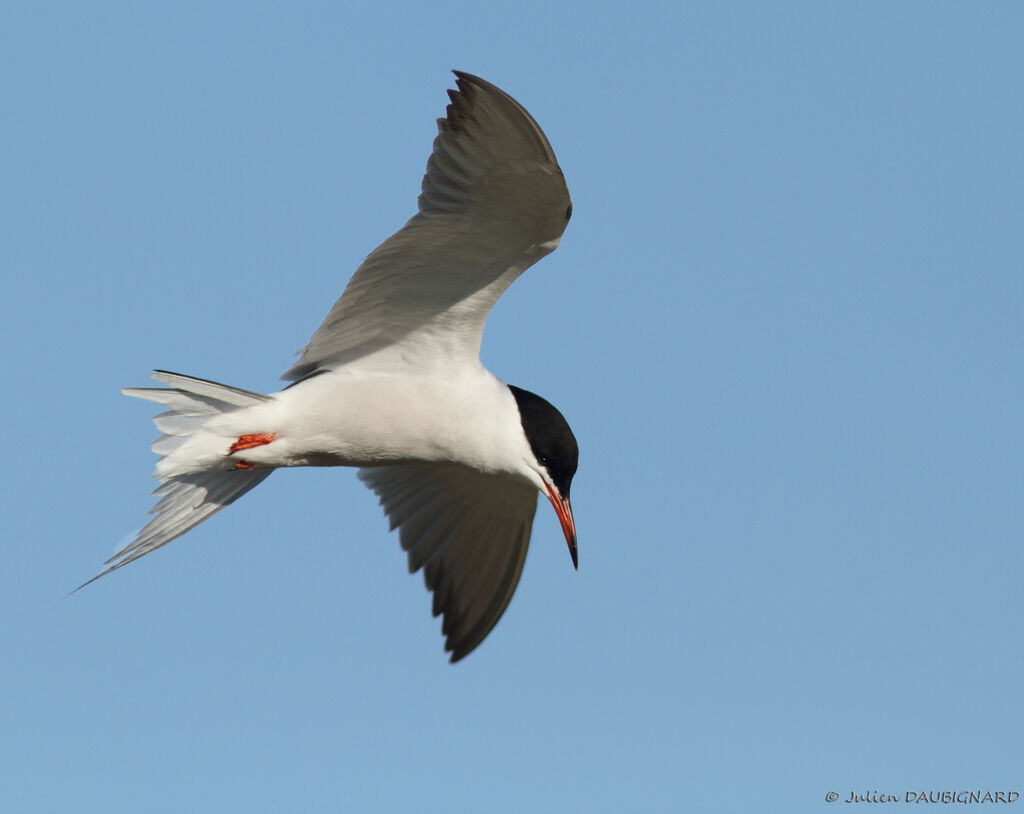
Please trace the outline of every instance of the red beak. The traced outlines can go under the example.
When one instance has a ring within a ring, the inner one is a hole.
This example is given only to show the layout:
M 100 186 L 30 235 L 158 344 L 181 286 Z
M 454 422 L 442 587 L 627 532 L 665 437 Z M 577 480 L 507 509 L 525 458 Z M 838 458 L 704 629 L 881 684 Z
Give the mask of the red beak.
M 567 542 L 574 569 L 578 569 L 577 538 L 572 510 L 568 497 L 562 498 L 554 488 L 546 485 L 548 497 L 557 515 Z

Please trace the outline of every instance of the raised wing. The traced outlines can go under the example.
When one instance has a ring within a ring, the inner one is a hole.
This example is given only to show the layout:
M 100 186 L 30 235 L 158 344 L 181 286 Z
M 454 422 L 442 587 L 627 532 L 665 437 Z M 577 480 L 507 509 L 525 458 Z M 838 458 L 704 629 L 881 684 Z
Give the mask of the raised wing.
M 571 214 L 571 198 L 554 154 L 540 127 L 520 104 L 488 81 L 456 71 L 458 90 L 450 90 L 446 118 L 438 120 L 438 132 L 423 180 L 418 213 L 367 257 L 285 378 L 293 381 L 384 349 L 398 359 L 413 362 L 439 354 L 477 357 L 485 319 L 496 300 L 524 270 L 555 248 Z
M 444 614 L 442 629 L 452 662 L 458 661 L 477 647 L 494 627 L 507 607 L 519 581 L 527 551 L 539 493 L 533 487 L 504 477 L 484 475 L 459 465 L 415 464 L 359 469 L 359 477 L 378 495 L 393 528 L 398 528 L 401 545 L 407 551 L 410 573 L 423 568 L 426 587 L 433 592 L 433 615 Z

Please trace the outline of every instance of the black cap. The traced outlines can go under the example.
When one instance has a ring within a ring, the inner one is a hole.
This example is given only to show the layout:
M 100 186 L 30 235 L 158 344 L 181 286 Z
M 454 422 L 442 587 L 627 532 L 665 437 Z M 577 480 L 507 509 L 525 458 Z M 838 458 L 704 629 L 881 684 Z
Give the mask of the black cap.
M 556 408 L 543 398 L 531 392 L 509 385 L 510 390 L 516 399 L 525 435 L 538 462 L 544 466 L 562 497 L 568 498 L 572 479 L 578 466 L 578 447 L 577 442 L 566 420 Z

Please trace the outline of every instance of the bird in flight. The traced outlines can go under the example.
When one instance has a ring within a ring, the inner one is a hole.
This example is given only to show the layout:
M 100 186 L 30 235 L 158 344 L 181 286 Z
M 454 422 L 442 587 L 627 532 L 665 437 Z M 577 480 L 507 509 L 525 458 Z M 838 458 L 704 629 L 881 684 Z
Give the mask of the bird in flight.
M 162 434 L 151 447 L 159 456 L 153 518 L 90 582 L 174 540 L 254 488 L 278 468 L 300 466 L 351 466 L 378 498 L 407 555 L 410 572 L 422 569 L 452 662 L 462 659 L 484 640 L 507 608 L 522 573 L 539 492 L 552 503 L 576 568 L 578 547 L 569 491 L 579 461 L 577 442 L 563 415 L 544 398 L 500 380 L 481 365 L 479 350 L 485 321 L 494 303 L 519 275 L 557 247 L 573 210 L 565 180 L 546 136 L 525 108 L 497 87 L 471 74 L 456 72 L 457 80 L 427 163 L 416 214 L 366 258 L 284 378 L 291 384 L 270 396 L 164 370 L 151 376 L 166 388 L 126 388 L 123 392 L 167 407 L 153 421 Z

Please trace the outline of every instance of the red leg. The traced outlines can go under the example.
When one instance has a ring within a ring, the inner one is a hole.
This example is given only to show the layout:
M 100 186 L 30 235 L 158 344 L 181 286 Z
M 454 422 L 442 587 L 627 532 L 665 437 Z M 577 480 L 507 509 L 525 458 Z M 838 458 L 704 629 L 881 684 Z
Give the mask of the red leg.
M 277 439 L 276 433 L 253 433 L 241 435 L 231 446 L 229 450 L 229 454 L 259 446 L 268 444 Z

